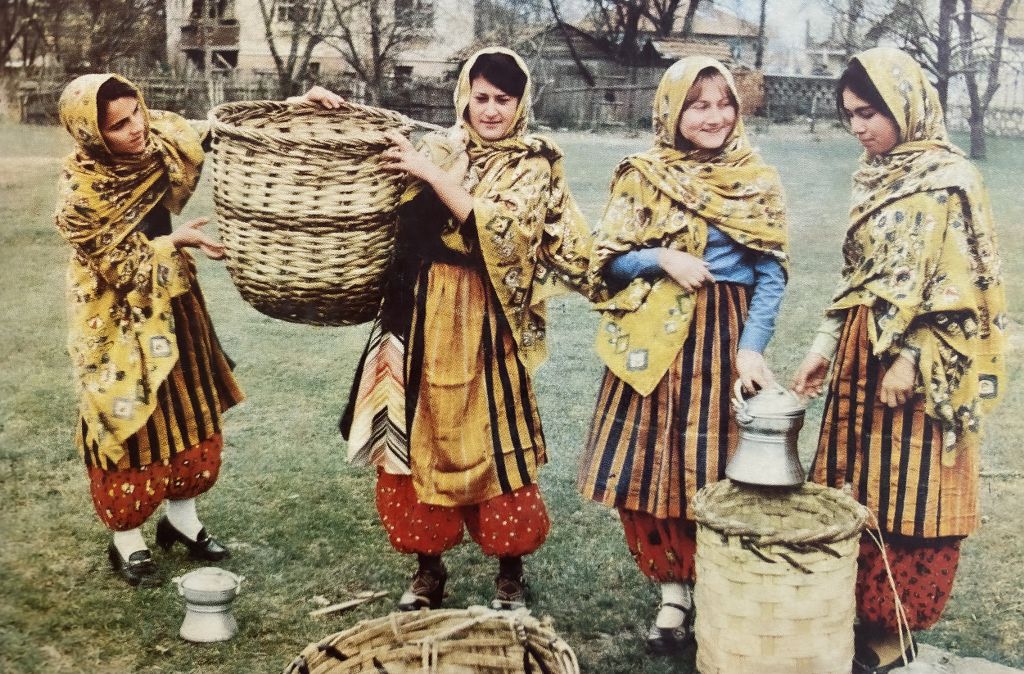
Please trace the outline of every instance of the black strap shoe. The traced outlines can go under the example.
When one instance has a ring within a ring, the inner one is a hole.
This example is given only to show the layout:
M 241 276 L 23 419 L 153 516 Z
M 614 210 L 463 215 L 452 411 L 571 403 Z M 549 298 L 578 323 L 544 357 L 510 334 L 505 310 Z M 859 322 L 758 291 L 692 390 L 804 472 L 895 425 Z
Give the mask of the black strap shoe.
M 683 612 L 683 621 L 679 626 L 668 628 L 658 627 L 656 622 L 652 623 L 647 636 L 646 645 L 648 652 L 655 655 L 673 655 L 679 653 L 694 640 L 694 632 L 693 625 L 695 612 L 693 607 L 687 607 L 671 602 L 664 602 L 662 606 L 669 606 Z
M 192 559 L 216 562 L 230 557 L 230 551 L 207 533 L 205 527 L 201 529 L 195 541 L 190 539 L 174 527 L 165 515 L 158 522 L 156 532 L 156 542 L 165 550 L 169 550 L 177 541 L 185 546 Z
M 160 584 L 156 574 L 157 570 L 149 550 L 145 549 L 134 552 L 125 560 L 115 545 L 112 541 L 108 547 L 108 557 L 112 568 L 132 587 L 154 587 Z

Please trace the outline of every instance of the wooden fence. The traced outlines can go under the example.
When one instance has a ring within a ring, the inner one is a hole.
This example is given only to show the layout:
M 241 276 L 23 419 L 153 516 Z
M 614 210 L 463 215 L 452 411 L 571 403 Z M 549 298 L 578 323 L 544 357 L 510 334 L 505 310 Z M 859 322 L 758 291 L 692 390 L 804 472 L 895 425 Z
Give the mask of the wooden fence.
M 130 77 L 139 88 L 148 106 L 153 109 L 171 110 L 191 119 L 204 119 L 211 108 L 221 103 L 245 100 L 262 100 L 276 98 L 277 83 L 268 78 L 253 78 L 248 80 L 220 79 L 207 80 L 161 77 Z M 400 112 L 414 118 L 444 126 L 450 125 L 454 118 L 450 86 L 426 82 L 403 84 L 395 84 L 386 88 L 377 104 Z M 29 81 L 18 85 L 19 116 L 23 123 L 56 124 L 58 120 L 57 104 L 65 81 Z M 321 83 L 353 101 L 363 103 L 368 102 L 364 91 L 349 89 L 349 83 Z

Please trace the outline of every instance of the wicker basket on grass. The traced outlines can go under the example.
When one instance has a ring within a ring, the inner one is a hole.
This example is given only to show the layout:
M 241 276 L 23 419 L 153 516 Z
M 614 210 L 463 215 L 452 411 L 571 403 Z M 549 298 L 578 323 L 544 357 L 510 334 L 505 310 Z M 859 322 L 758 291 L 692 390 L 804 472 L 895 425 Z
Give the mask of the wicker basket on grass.
M 309 645 L 285 670 L 285 674 L 495 674 L 520 674 L 530 672 L 545 672 L 551 674 L 580 674 L 574 651 L 546 623 L 533 618 L 526 609 L 501 612 L 477 606 L 466 609 L 424 610 L 416 612 L 394 613 L 384 617 L 361 622 L 349 629 Z
M 725 480 L 709 485 L 697 493 L 692 505 L 698 523 L 695 597 L 696 611 L 697 669 L 703 674 L 849 674 L 853 655 L 856 565 L 860 536 L 868 516 L 867 509 L 839 490 L 807 482 L 794 489 L 748 487 Z
M 227 252 L 226 265 L 243 298 L 264 314 L 284 320 L 317 325 L 350 325 L 373 319 L 381 298 L 383 278 L 394 246 L 395 212 L 405 177 L 385 169 L 378 155 L 390 144 L 383 133 L 393 131 L 405 134 L 425 125 L 392 111 L 346 102 L 340 110 L 270 101 L 225 103 L 210 111 L 214 191 L 219 233 Z

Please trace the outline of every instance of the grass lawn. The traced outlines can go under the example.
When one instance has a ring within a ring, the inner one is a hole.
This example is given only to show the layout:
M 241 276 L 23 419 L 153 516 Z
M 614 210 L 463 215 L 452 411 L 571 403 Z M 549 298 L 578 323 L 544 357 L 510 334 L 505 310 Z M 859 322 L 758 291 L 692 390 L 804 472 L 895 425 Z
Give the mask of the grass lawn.
M 277 672 L 309 642 L 368 618 L 386 614 L 406 584 L 414 562 L 391 551 L 372 505 L 373 472 L 347 466 L 336 426 L 367 328 L 322 328 L 288 324 L 262 316 L 242 301 L 221 264 L 202 261 L 201 279 L 221 340 L 238 365 L 237 373 L 249 400 L 227 416 L 225 463 L 217 487 L 199 501 L 205 523 L 235 554 L 223 566 L 247 577 L 235 606 L 241 633 L 232 642 L 198 647 L 177 638 L 184 609 L 169 578 L 195 567 L 180 550 L 153 553 L 167 581 L 159 589 L 131 590 L 109 572 L 105 552 L 109 535 L 93 514 L 83 467 L 71 443 L 75 404 L 64 345 L 63 280 L 67 251 L 51 225 L 59 157 L 69 149 L 62 129 L 0 125 L 0 267 L 3 320 L 0 324 L 0 492 L 5 508 L 0 529 L 0 671 L 79 672 Z M 640 575 L 628 554 L 615 513 L 579 498 L 574 485 L 577 457 L 589 422 L 601 370 L 591 348 L 596 318 L 579 298 L 564 298 L 550 305 L 552 359 L 539 372 L 536 384 L 552 460 L 540 479 L 555 524 L 547 544 L 526 562 L 535 595 L 534 613 L 551 615 L 558 630 L 576 650 L 585 672 L 691 672 L 693 652 L 675 660 L 651 659 L 643 651 L 643 636 L 659 599 L 655 588 Z M 1011 386 L 1001 407 L 988 421 L 981 486 L 986 525 L 964 544 L 960 575 L 942 622 L 920 640 L 958 652 L 1024 668 L 1024 587 L 1019 578 L 1024 559 L 1020 524 L 1024 510 L 1024 454 L 1018 450 L 1024 430 L 1024 399 L 1019 386 Z M 853 140 L 831 129 L 813 139 L 801 128 L 776 126 L 755 137 L 767 159 L 779 167 L 787 190 L 793 234 L 792 278 L 769 357 L 778 377 L 787 380 L 803 354 L 836 280 L 850 179 L 859 149 Z M 998 218 L 1013 318 L 1018 322 L 1024 238 L 1016 238 L 1024 218 L 1024 140 L 991 140 L 991 159 L 982 164 Z M 561 133 L 572 188 L 592 222 L 600 215 L 613 167 L 621 156 L 649 145 L 649 138 Z M 451 607 L 488 602 L 496 567 L 471 544 L 449 554 Z M 390 597 L 339 616 L 308 618 L 318 596 L 335 602 L 367 589 L 390 590 Z M 213 214 L 210 182 L 207 175 L 184 216 Z M 809 460 L 820 415 L 820 402 L 811 409 L 800 443 L 805 463 Z M 1018 328 L 1009 358 L 1010 376 L 1016 383 L 1021 366 Z M 144 531 L 152 541 L 153 522 Z

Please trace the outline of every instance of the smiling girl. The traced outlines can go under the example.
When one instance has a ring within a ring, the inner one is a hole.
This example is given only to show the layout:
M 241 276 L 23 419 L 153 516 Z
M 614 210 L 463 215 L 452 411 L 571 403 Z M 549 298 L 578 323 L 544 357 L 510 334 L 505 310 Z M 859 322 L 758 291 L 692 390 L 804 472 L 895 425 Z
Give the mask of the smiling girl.
M 873 512 L 886 542 L 884 556 L 870 539 L 863 540 L 858 566 L 857 607 L 859 618 L 854 673 L 886 673 L 912 659 L 915 651 L 898 636 L 897 612 L 886 572 L 886 557 L 911 630 L 927 629 L 938 621 L 950 593 L 959 558 L 960 541 L 978 527 L 979 419 L 1003 391 L 1002 355 L 1007 315 L 989 201 L 978 171 L 948 139 L 937 93 L 913 58 L 897 49 L 875 48 L 855 56 L 837 84 L 837 108 L 864 149 L 854 183 L 841 282 L 811 349 L 794 377 L 793 387 L 799 394 L 818 395 L 832 366 L 818 447 L 811 473 L 813 481 L 847 489 Z
M 617 169 L 595 245 L 590 274 L 618 292 L 597 307 L 603 313 L 595 348 L 607 367 L 578 477 L 583 495 L 619 510 L 628 545 L 642 573 L 661 584 L 662 604 L 647 637 L 649 649 L 660 654 L 676 651 L 692 638 L 693 607 L 690 588 L 694 575 L 695 528 L 688 505 L 698 488 L 723 478 L 726 461 L 736 447 L 738 432 L 728 409 L 733 383 L 738 377 L 748 391 L 775 381 L 762 353 L 772 336 L 786 280 L 787 229 L 779 177 L 750 147 L 738 111 L 738 101 L 731 75 L 722 64 L 710 58 L 692 57 L 676 62 L 664 75 L 655 96 L 653 114 L 656 143 L 651 150 L 626 158 Z

